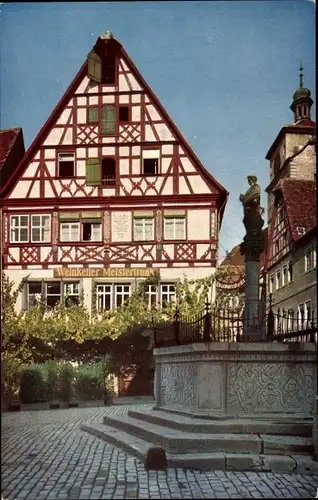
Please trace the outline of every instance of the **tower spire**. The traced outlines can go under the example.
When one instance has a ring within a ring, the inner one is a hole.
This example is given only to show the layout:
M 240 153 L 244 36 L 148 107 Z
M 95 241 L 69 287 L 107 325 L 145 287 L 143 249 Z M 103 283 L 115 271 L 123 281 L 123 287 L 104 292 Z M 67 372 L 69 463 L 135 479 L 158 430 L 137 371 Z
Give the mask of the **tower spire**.
M 303 67 L 302 62 L 300 62 L 299 73 L 299 87 L 296 91 L 293 96 L 293 101 L 291 105 L 291 108 L 294 113 L 294 123 L 298 122 L 305 119 L 311 120 L 310 109 L 313 103 L 310 90 L 304 87 L 304 80 Z
M 303 68 L 302 63 L 300 63 L 299 74 L 300 84 L 300 88 L 303 88 L 304 82 Z

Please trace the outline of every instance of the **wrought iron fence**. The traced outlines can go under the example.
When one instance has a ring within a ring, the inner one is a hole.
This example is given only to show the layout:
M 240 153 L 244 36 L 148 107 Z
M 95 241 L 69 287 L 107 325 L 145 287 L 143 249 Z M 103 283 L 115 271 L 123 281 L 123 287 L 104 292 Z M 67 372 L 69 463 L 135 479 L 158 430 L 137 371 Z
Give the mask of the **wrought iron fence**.
M 224 342 L 238 342 L 244 340 L 243 335 L 243 329 L 244 323 L 248 322 L 257 326 L 259 331 L 264 333 L 261 337 L 261 341 L 280 342 L 313 342 L 317 343 L 317 318 L 313 318 L 309 321 L 305 321 L 298 318 L 293 322 L 285 323 L 280 320 L 285 316 L 273 314 L 271 300 L 270 303 L 270 308 L 267 315 L 261 313 L 257 316 L 253 315 L 249 318 L 245 317 L 243 309 L 231 309 L 211 308 L 207 301 L 204 310 L 191 317 L 181 315 L 177 307 L 173 320 L 153 325 L 155 347 L 165 347 L 190 344 L 200 342 L 209 342 L 213 341 Z

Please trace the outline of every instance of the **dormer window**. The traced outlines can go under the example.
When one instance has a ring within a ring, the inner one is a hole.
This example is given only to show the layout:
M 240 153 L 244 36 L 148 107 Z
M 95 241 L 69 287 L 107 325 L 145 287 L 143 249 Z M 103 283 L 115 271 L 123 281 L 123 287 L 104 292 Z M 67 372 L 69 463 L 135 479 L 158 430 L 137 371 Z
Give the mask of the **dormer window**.
M 101 83 L 102 71 L 101 58 L 94 52 L 90 52 L 88 56 L 88 69 L 87 73 L 89 78 L 94 81 L 98 83 Z

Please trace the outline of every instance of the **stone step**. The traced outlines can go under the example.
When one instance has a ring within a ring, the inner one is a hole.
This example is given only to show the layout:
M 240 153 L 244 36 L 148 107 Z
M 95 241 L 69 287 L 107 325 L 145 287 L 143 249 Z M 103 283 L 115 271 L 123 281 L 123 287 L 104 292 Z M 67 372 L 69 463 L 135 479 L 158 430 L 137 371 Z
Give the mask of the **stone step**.
M 247 434 L 221 433 L 202 433 L 181 431 L 156 424 L 148 422 L 145 426 L 145 421 L 134 418 L 126 414 L 112 416 L 108 415 L 104 417 L 104 424 L 114 427 L 119 430 L 132 434 L 137 437 L 145 440 L 158 446 L 162 446 L 167 452 L 177 454 L 183 453 L 204 452 L 208 452 L 239 453 L 243 451 L 247 453 L 260 453 L 271 454 L 271 450 L 275 450 L 276 455 L 281 454 L 285 455 L 293 453 L 304 454 L 312 452 L 312 438 L 292 436 L 274 436 Z
M 213 453 L 194 453 L 176 454 L 166 453 L 167 457 L 168 467 L 175 468 L 188 468 L 202 470 L 225 470 L 271 472 L 289 473 L 296 472 L 301 474 L 318 475 L 318 462 L 313 461 L 311 457 L 303 455 L 299 456 L 295 455 L 291 456 L 254 454 L 244 453 L 225 453 L 215 452 Z M 136 457 L 144 463 L 149 449 L 154 446 L 152 443 L 128 433 L 122 431 L 108 425 L 106 424 L 82 424 L 81 429 L 104 440 L 109 443 L 120 448 Z
M 307 420 L 294 422 L 278 422 L 267 420 L 260 421 L 244 419 L 212 420 L 203 418 L 199 419 L 188 416 L 167 412 L 163 410 L 143 409 L 143 411 L 129 410 L 128 415 L 136 419 L 155 424 L 182 431 L 208 434 L 209 433 L 257 434 L 298 436 L 303 437 L 311 437 L 313 424 Z

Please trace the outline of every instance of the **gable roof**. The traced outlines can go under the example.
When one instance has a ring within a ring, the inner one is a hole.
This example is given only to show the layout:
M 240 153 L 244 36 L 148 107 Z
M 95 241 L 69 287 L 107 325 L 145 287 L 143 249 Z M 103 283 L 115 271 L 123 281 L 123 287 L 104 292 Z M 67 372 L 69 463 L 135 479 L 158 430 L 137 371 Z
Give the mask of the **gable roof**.
M 222 218 L 229 193 L 226 190 L 210 173 L 202 164 L 193 151 L 162 105 L 157 97 L 151 89 L 119 42 L 113 38 L 109 40 L 102 39 L 99 37 L 93 49 L 94 50 L 97 44 L 106 43 L 111 44 L 112 49 L 116 51 L 117 55 L 122 57 L 130 68 L 138 82 L 145 90 L 149 95 L 161 113 L 164 119 L 184 148 L 190 157 L 198 166 L 203 176 L 207 182 L 214 185 L 221 195 L 220 216 Z M 40 144 L 44 142 L 54 124 L 60 115 L 64 107 L 71 98 L 73 94 L 87 73 L 87 60 L 86 60 L 61 99 L 30 146 L 15 173 L 3 187 L 3 195 L 14 185 L 14 181 L 22 175 L 28 164 L 32 159 L 36 153 Z M 104 49 L 104 53 L 108 52 Z
M 287 179 L 282 179 L 273 193 L 277 196 L 282 196 L 289 221 L 292 237 L 295 242 L 299 240 L 311 231 L 316 228 L 317 224 L 316 209 L 317 211 L 316 190 L 316 180 Z M 304 234 L 300 234 L 297 229 L 300 227 L 306 228 Z
M 16 140 L 20 131 L 23 129 L 19 128 L 12 128 L 10 129 L 0 130 L 0 171 L 1 171 L 5 164 L 13 147 Z

